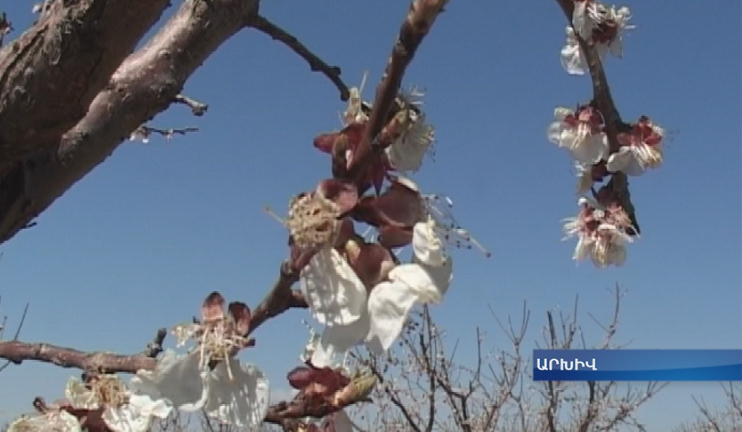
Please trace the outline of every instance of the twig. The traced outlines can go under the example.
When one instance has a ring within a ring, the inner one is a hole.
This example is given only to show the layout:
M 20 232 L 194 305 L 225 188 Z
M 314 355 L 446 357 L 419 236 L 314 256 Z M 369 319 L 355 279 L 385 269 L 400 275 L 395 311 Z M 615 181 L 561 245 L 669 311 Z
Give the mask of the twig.
M 174 102 L 185 105 L 191 108 L 192 112 L 195 116 L 203 116 L 208 109 L 208 105 L 197 101 L 184 95 L 180 94 L 175 96 Z
M 247 26 L 254 28 L 261 32 L 266 34 L 272 38 L 281 42 L 290 48 L 297 54 L 306 60 L 312 72 L 320 72 L 330 79 L 340 92 L 340 97 L 342 101 L 347 101 L 349 97 L 349 90 L 347 86 L 340 77 L 341 73 L 341 69 L 336 66 L 330 66 L 313 53 L 297 39 L 297 38 L 262 16 L 255 14 L 249 21 Z
M 25 306 L 19 323 L 13 338 L 12 341 L 17 341 L 20 335 L 21 330 L 25 322 L 29 306 L 28 302 Z M 10 365 L 11 361 L 9 360 L 0 367 L 0 371 L 4 370 Z M 5 322 L 3 322 L 3 326 L 0 327 L 0 336 L 4 331 L 5 325 L 4 327 Z
M 6 35 L 14 30 L 12 23 L 8 20 L 5 11 L 0 16 L 0 46 L 2 46 L 4 39 L 5 35 Z
M 131 134 L 129 139 L 132 141 L 139 140 L 146 144 L 149 140 L 149 137 L 154 133 L 164 136 L 169 141 L 175 134 L 184 135 L 190 132 L 196 132 L 200 129 L 196 127 L 191 127 L 176 129 L 159 129 L 144 125 L 142 125 L 134 131 Z
M 308 305 L 301 292 L 292 290 L 291 287 L 295 282 L 299 280 L 299 274 L 292 269 L 290 263 L 286 261 L 281 264 L 278 277 L 272 288 L 266 296 L 255 309 L 252 314 L 248 335 L 252 334 L 256 329 L 266 321 L 281 314 L 291 308 L 307 308 Z
M 148 344 L 146 348 L 141 355 L 152 358 L 156 358 L 163 350 L 163 344 L 168 332 L 166 328 L 160 328 L 157 332 L 153 340 Z
M 415 0 L 411 5 L 406 18 L 401 27 L 397 41 L 394 46 L 386 68 L 383 79 L 376 89 L 375 97 L 372 110 L 364 137 L 354 157 L 354 162 L 349 171 L 349 177 L 355 180 L 362 178 L 365 171 L 376 156 L 377 151 L 373 151 L 376 138 L 384 126 L 390 110 L 396 99 L 406 69 L 412 60 L 420 44 L 431 28 L 437 16 L 443 9 L 448 0 Z

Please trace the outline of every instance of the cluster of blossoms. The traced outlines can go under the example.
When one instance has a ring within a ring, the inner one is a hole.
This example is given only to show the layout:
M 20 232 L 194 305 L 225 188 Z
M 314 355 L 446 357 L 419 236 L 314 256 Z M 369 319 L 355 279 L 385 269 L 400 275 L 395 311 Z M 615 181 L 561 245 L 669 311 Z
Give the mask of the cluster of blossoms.
M 361 86 L 352 90 L 347 110 L 342 117 L 343 130 L 321 134 L 314 141 L 315 147 L 331 156 L 334 178 L 321 181 L 315 190 L 292 198 L 285 223 L 290 233 L 292 261 L 300 276 L 301 288 L 313 317 L 324 329 L 309 362 L 315 368 L 331 367 L 338 357 L 356 345 L 365 344 L 372 352 L 380 354 L 388 350 L 399 335 L 414 304 L 440 303 L 450 284 L 453 276 L 453 259 L 447 252 L 447 246 L 484 249 L 454 221 L 450 213 L 450 201 L 435 195 L 422 195 L 417 184 L 399 174 L 417 171 L 431 148 L 434 133 L 421 110 L 420 93 L 416 91 L 400 95 L 375 145 L 380 145 L 383 151 L 374 153 L 361 179 L 352 180 L 343 177 L 343 173 L 352 167 L 368 125 L 372 105 L 360 99 Z M 398 257 L 400 249 L 409 245 L 413 251 L 411 261 L 403 264 Z M 357 224 L 366 224 L 374 234 L 364 236 L 356 232 Z M 376 193 L 363 194 L 373 186 Z
M 166 350 L 157 361 L 155 371 L 140 370 L 126 384 L 118 375 L 108 374 L 93 375 L 84 382 L 74 377 L 69 380 L 65 393 L 65 400 L 50 406 L 37 406 L 37 413 L 22 416 L 9 426 L 8 432 L 40 432 L 44 431 L 75 432 L 81 431 L 148 432 L 154 418 L 164 419 L 175 409 L 184 412 L 203 411 L 218 421 L 240 427 L 255 427 L 262 424 L 269 407 L 270 387 L 262 372 L 252 365 L 242 363 L 235 357 L 241 349 L 251 346 L 254 341 L 245 338 L 250 326 L 250 312 L 247 306 L 238 302 L 230 303 L 225 314 L 225 299 L 215 291 L 207 297 L 202 307 L 202 320 L 174 327 L 173 332 L 177 336 L 179 348 L 191 340 L 194 346 L 184 354 L 178 354 L 173 350 Z
M 609 53 L 618 58 L 623 57 L 623 33 L 636 27 L 627 23 L 631 17 L 630 8 L 610 6 L 605 5 L 596 0 L 574 0 L 574 9 L 572 19 L 572 26 L 566 26 L 567 37 L 565 45 L 561 51 L 561 61 L 563 66 L 568 73 L 574 75 L 584 75 L 588 69 L 587 63 L 579 41 L 578 36 L 586 43 L 592 44 L 596 49 L 602 61 Z
M 615 137 L 613 144 L 608 135 L 609 124 L 594 102 L 577 106 L 574 110 L 563 107 L 555 108 L 554 119 L 547 131 L 548 140 L 571 153 L 578 175 L 577 194 L 581 196 L 587 193 L 593 194 L 591 199 L 583 197 L 579 198 L 580 212 L 575 218 L 567 219 L 564 227 L 567 237 L 578 236 L 578 242 L 573 259 L 578 260 L 589 258 L 599 267 L 624 264 L 626 256 L 625 246 L 638 232 L 635 222 L 624 209 L 620 194 L 613 190 L 614 186 L 611 181 L 597 192 L 594 186 L 617 173 L 632 176 L 639 176 L 649 169 L 659 167 L 663 160 L 663 139 L 666 133 L 648 117 L 642 115 L 636 123 L 614 125 Z M 567 27 L 567 43 L 561 52 L 562 65 L 569 74 L 583 75 L 588 68 L 583 50 L 587 47 L 594 48 L 602 61 L 608 51 L 617 57 L 622 57 L 623 48 L 622 37 L 624 31 L 635 27 L 627 23 L 631 16 L 628 7 L 607 6 L 596 0 L 575 0 L 571 26 Z

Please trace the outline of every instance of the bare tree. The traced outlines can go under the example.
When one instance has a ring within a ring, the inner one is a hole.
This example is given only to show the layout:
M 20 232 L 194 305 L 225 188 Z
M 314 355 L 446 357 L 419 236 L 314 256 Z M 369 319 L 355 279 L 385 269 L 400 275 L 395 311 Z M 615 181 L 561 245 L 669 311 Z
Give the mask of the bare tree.
M 621 425 L 640 431 L 645 430 L 635 416 L 637 409 L 666 385 L 652 382 L 639 389 L 612 382 L 533 382 L 530 356 L 522 351 L 531 313 L 525 303 L 518 323 L 509 317 L 504 322 L 494 317 L 510 342 L 509 350 L 484 348 L 485 336 L 480 328 L 476 329 L 476 359 L 473 364 L 465 365 L 456 361 L 458 343 L 447 343 L 445 331 L 436 325 L 429 309 L 425 307 L 409 323 L 397 347 L 383 357 L 375 356 L 364 350 L 355 352 L 357 361 L 374 372 L 380 382 L 373 395 L 376 404 L 372 413 L 368 408 L 363 411 L 365 422 L 356 426 L 363 431 L 390 431 L 409 430 L 417 432 L 447 431 L 484 432 L 508 431 L 513 432 L 544 432 L 577 431 L 582 432 L 615 431 Z M 546 312 L 547 323 L 542 332 L 542 341 L 536 345 L 544 349 L 588 349 L 577 320 L 577 300 L 571 314 L 555 317 L 551 311 Z M 592 348 L 599 349 L 619 349 L 613 343 L 618 328 L 621 292 L 617 287 L 614 293 L 614 308 L 607 325 L 601 325 L 605 338 Z
M 709 407 L 701 398 L 693 397 L 699 411 L 698 419 L 692 422 L 681 425 L 674 429 L 674 432 L 738 432 L 742 431 L 742 383 L 739 382 L 721 383 L 720 388 L 724 393 L 726 402 L 725 406 L 715 408 Z

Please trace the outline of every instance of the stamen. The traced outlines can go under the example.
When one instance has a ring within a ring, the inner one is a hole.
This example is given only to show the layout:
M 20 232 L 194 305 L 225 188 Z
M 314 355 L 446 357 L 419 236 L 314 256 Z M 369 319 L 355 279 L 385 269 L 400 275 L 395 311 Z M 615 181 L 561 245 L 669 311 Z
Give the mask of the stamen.
M 270 206 L 265 206 L 264 208 L 264 212 L 266 213 L 277 221 L 286 228 L 287 224 L 287 223 L 285 219 L 280 217 L 276 212 L 274 212 Z

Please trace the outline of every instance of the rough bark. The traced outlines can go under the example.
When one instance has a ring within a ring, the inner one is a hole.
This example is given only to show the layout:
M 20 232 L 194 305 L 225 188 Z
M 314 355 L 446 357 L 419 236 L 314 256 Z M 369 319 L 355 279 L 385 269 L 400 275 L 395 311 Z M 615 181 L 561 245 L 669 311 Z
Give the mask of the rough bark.
M 85 115 L 91 102 L 106 85 L 111 76 L 144 35 L 159 18 L 169 4 L 168 0 L 85 0 L 73 2 L 54 1 L 48 10 L 43 12 L 38 22 L 18 39 L 0 50 L 0 174 L 21 158 L 49 145 L 62 134 L 71 128 Z
M 182 3 L 178 11 L 145 46 L 125 59 L 91 103 L 86 115 L 66 133 L 62 132 L 56 137 L 50 134 L 48 140 L 36 146 L 46 149 L 15 163 L 0 180 L 0 244 L 10 239 L 50 205 L 76 182 L 105 160 L 134 129 L 168 107 L 176 98 L 188 78 L 220 45 L 245 26 L 258 11 L 259 0 L 189 0 Z M 61 85 L 65 80 L 56 80 Z

